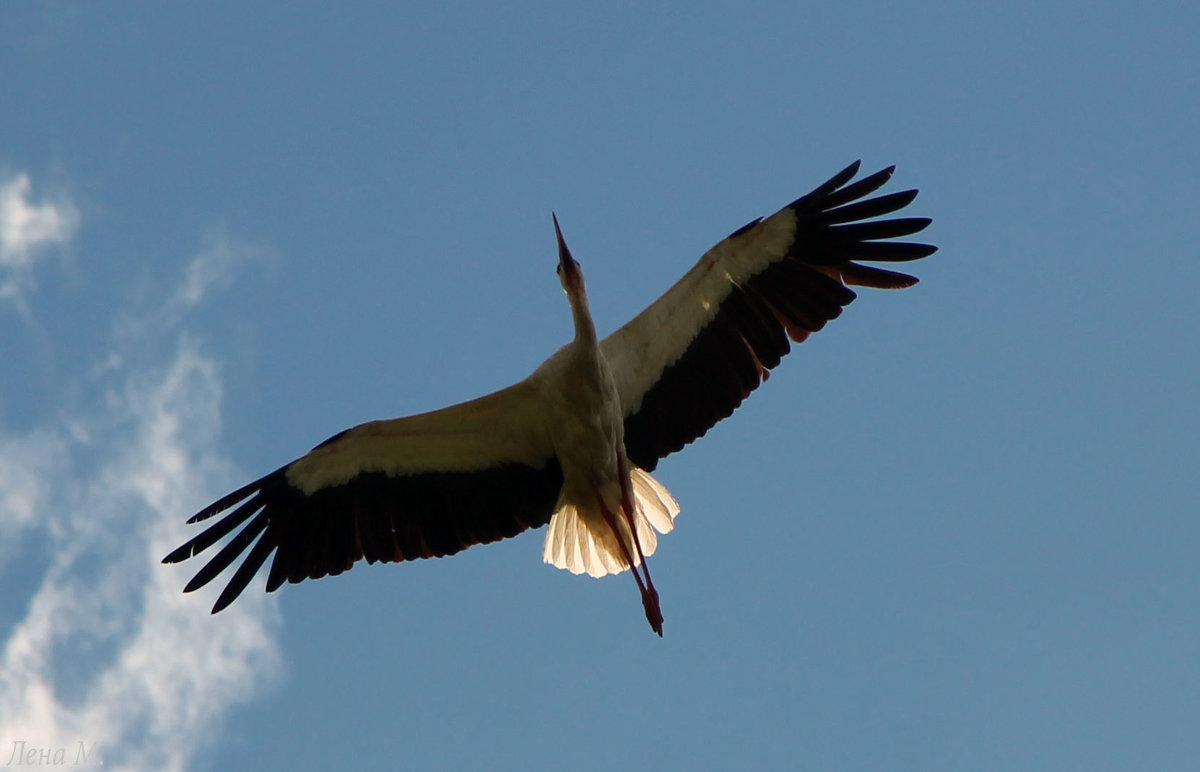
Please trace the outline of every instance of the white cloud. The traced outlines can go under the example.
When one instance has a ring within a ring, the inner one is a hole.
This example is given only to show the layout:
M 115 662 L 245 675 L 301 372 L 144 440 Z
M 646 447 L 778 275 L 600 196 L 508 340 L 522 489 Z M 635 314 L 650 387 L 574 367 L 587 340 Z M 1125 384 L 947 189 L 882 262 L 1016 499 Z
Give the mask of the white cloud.
M 220 615 L 210 616 L 207 589 L 186 597 L 180 591 L 194 566 L 162 566 L 161 557 L 187 537 L 186 516 L 237 482 L 237 475 L 217 448 L 221 386 L 219 366 L 182 330 L 158 328 L 171 344 L 163 361 L 138 364 L 137 353 L 117 350 L 103 358 L 103 366 L 77 368 L 95 402 L 49 419 L 23 435 L 0 434 L 0 535 L 7 544 L 35 542 L 48 545 L 27 597 L 5 599 L 23 612 L 0 642 L 0 765 L 22 750 L 39 759 L 77 761 L 81 750 L 110 769 L 182 769 L 207 742 L 230 706 L 248 700 L 279 677 L 281 666 L 274 637 L 279 621 L 273 597 L 250 591 Z M 206 290 L 223 282 L 234 263 L 208 262 L 201 277 L 191 268 L 175 296 L 192 305 L 202 302 Z M 0 572 L 18 563 L 17 556 L 0 553 Z
M 114 323 L 115 338 L 121 350 L 144 350 L 150 338 L 161 338 L 162 330 L 176 328 L 185 322 L 188 312 L 201 304 L 207 296 L 230 285 L 238 272 L 247 264 L 267 262 L 274 254 L 271 249 L 240 239 L 230 234 L 225 226 L 214 226 L 206 230 L 201 239 L 200 247 L 187 263 L 181 280 L 172 292 L 166 293 L 157 306 L 130 313 L 121 312 Z M 105 362 L 98 364 L 100 368 L 118 367 L 125 362 L 122 356 L 114 354 Z
M 269 253 L 263 248 L 231 236 L 223 225 L 208 229 L 204 235 L 201 249 L 188 265 L 185 276 L 170 305 L 182 310 L 195 306 L 211 291 L 226 286 L 243 263 L 261 259 Z
M 0 181 L 0 298 L 11 300 L 24 310 L 26 297 L 33 287 L 33 267 L 35 262 L 46 253 L 48 247 L 63 245 L 71 239 L 80 222 L 78 210 L 70 200 L 64 197 L 33 203 L 30 198 L 32 184 L 28 174 L 20 173 L 4 181 Z
M 54 468 L 58 466 L 63 449 L 61 438 L 53 431 L 39 429 L 18 440 L 0 435 L 0 506 L 0 562 L 4 559 L 4 547 L 13 543 L 7 530 L 18 530 L 32 523 L 38 510 L 42 508 L 46 495 L 45 486 L 52 478 Z

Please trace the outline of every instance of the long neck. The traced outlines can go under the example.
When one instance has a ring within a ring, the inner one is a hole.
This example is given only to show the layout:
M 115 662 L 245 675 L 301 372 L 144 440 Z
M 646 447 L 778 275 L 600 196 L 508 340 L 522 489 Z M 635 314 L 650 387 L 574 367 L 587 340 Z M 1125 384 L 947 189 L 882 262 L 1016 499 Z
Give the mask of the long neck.
M 594 346 L 597 342 L 597 335 L 588 304 L 586 293 L 581 289 L 577 292 L 567 293 L 571 308 L 575 331 L 575 342 Z

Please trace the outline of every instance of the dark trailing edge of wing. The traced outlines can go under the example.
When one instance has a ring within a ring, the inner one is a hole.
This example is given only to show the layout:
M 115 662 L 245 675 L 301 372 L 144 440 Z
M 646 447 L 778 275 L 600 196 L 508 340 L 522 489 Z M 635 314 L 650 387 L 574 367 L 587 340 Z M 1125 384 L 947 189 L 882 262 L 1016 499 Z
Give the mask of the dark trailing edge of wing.
M 364 557 L 370 563 L 448 556 L 476 544 L 493 542 L 548 523 L 562 485 L 562 471 L 553 458 L 541 470 L 515 463 L 478 471 L 432 472 L 394 477 L 381 472 L 361 473 L 346 484 L 324 488 L 307 496 L 287 482 L 286 466 L 220 499 L 189 520 L 190 524 L 231 509 L 229 513 L 163 559 L 164 563 L 177 563 L 202 552 L 235 530 L 241 528 L 186 585 L 185 593 L 204 586 L 250 550 L 216 601 L 213 614 L 225 608 L 240 594 L 274 551 L 275 555 L 267 580 L 267 591 L 274 591 L 285 581 L 295 582 L 339 574 Z
M 916 189 L 860 200 L 886 184 L 894 170 L 893 166 L 851 183 L 860 166 L 857 161 L 813 191 L 789 205 L 797 220 L 797 229 L 785 256 L 739 286 L 733 286 L 713 317 L 677 361 L 665 368 L 660 379 L 643 397 L 638 410 L 625 419 L 625 445 L 630 461 L 647 470 L 654 470 L 659 459 L 686 446 L 736 409 L 790 350 L 789 340 L 800 343 L 835 317 L 857 296 L 846 284 L 889 289 L 912 286 L 918 279 L 906 274 L 859 264 L 852 261 L 901 262 L 924 258 L 937 250 L 933 245 L 880 240 L 917 234 L 931 222 L 926 218 L 869 219 L 894 213 L 914 201 Z M 731 239 L 752 230 L 762 220 L 755 220 L 733 233 Z

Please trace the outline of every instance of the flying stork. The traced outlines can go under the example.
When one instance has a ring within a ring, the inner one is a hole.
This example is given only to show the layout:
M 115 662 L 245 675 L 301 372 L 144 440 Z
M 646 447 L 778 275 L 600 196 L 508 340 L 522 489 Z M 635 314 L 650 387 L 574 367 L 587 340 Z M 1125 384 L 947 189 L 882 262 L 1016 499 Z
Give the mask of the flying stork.
M 918 194 L 915 189 L 866 199 L 890 179 L 894 166 L 853 182 L 860 165 L 855 162 L 809 193 L 769 217 L 756 219 L 710 249 L 675 285 L 639 315 L 606 338 L 599 339 L 589 310 L 583 276 L 554 218 L 559 257 L 557 271 L 571 308 L 575 336 L 523 381 L 478 399 L 419 415 L 365 423 L 336 434 L 300 458 L 223 497 L 187 520 L 190 525 L 229 512 L 163 559 L 172 564 L 197 555 L 237 531 L 183 589 L 188 593 L 207 584 L 246 553 L 211 609 L 216 614 L 235 599 L 274 553 L 265 589 L 341 573 L 363 558 L 369 563 L 440 557 L 546 525 L 543 560 L 560 568 L 597 577 L 632 569 L 651 628 L 661 637 L 663 618 L 646 562 L 680 510 L 675 498 L 650 475 L 661 458 L 684 447 L 734 411 L 791 349 L 836 316 L 857 296 L 847 285 L 892 289 L 915 285 L 915 277 L 857 262 L 901 262 L 924 258 L 937 250 L 932 245 L 888 240 L 921 232 L 931 221 L 926 218 L 875 219 L 904 209 Z

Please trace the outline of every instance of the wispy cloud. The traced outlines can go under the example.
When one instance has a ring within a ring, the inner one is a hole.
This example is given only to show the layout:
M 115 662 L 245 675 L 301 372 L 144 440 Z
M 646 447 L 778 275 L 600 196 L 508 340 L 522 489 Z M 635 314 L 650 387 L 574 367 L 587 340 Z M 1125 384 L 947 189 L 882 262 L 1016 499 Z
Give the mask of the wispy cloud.
M 35 203 L 31 200 L 32 183 L 28 173 L 19 173 L 5 180 L 0 180 L 0 298 L 14 302 L 20 310 L 25 311 L 28 293 L 34 288 L 33 266 L 37 260 L 48 253 L 48 248 L 65 244 L 71 239 L 80 222 L 78 210 L 68 198 L 60 196 Z
M 172 291 L 163 294 L 159 305 L 131 312 L 121 311 L 114 323 L 115 341 L 121 350 L 145 350 L 149 338 L 161 339 L 163 330 L 177 329 L 185 325 L 189 312 L 201 305 L 208 296 L 230 285 L 234 277 L 248 265 L 269 262 L 274 256 L 274 250 L 234 236 L 223 224 L 206 228 L 201 237 L 199 247 L 187 263 L 180 280 Z M 119 354 L 102 366 L 108 366 L 125 361 Z
M 81 363 L 75 376 L 87 384 L 94 401 L 48 419 L 23 434 L 0 434 L 0 535 L 6 544 L 45 544 L 40 561 L 0 551 L 0 575 L 17 564 L 37 566 L 19 583 L 32 589 L 22 598 L 4 590 L 8 608 L 23 608 L 0 642 L 0 765 L 18 751 L 74 762 L 82 749 L 109 768 L 181 770 L 208 741 L 229 706 L 249 699 L 278 677 L 281 666 L 274 636 L 279 620 L 272 597 L 251 593 L 218 617 L 207 614 L 212 598 L 182 596 L 187 570 L 159 565 L 161 557 L 185 538 L 184 517 L 235 482 L 236 473 L 217 448 L 221 384 L 219 364 L 177 323 L 181 315 L 151 308 L 145 327 L 164 337 L 168 353 L 149 363 L 117 346 L 100 368 Z M 221 285 L 238 263 L 207 243 L 194 257 L 167 304 L 201 304 L 208 289 Z M 59 234 L 46 222 L 42 232 Z
M 198 305 L 210 292 L 223 288 L 230 283 L 243 264 L 262 260 L 270 255 L 271 251 L 260 246 L 232 236 L 225 226 L 213 226 L 203 234 L 201 248 L 188 265 L 184 278 L 168 305 L 173 310 L 186 310 Z

